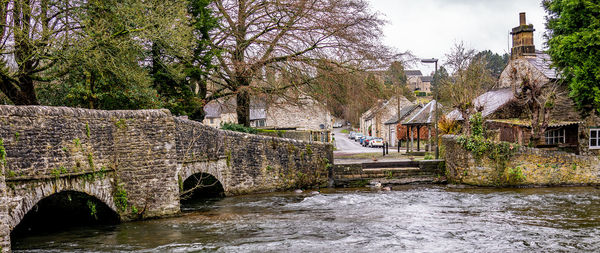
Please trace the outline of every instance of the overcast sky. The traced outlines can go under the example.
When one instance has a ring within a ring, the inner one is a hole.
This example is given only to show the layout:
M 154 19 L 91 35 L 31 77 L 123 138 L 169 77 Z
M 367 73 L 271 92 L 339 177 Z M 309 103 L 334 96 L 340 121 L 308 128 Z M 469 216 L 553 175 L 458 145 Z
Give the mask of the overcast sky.
M 541 0 L 369 0 L 372 9 L 383 14 L 385 19 L 389 22 L 384 28 L 385 44 L 393 47 L 400 51 L 409 51 L 419 58 L 438 58 L 444 63 L 444 56 L 450 49 L 455 42 L 464 41 L 465 45 L 479 51 L 488 49 L 499 54 L 509 53 L 509 33 L 512 28 L 519 25 L 519 12 L 527 12 L 527 23 L 535 26 L 534 41 L 537 49 L 541 49 L 545 41 L 542 36 L 545 31 L 544 20 L 545 13 L 541 5 Z M 414 66 L 410 68 L 422 69 L 424 75 L 428 75 L 431 70 L 424 66 Z

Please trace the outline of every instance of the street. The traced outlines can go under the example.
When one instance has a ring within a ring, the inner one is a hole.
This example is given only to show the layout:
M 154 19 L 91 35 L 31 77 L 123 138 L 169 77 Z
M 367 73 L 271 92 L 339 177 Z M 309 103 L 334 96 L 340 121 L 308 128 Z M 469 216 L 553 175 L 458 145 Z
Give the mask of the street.
M 333 153 L 371 153 L 382 152 L 381 148 L 370 148 L 361 146 L 361 144 L 352 140 L 348 138 L 348 134 L 340 132 L 345 128 L 334 128 L 333 132 L 335 137 L 335 146 L 337 150 Z

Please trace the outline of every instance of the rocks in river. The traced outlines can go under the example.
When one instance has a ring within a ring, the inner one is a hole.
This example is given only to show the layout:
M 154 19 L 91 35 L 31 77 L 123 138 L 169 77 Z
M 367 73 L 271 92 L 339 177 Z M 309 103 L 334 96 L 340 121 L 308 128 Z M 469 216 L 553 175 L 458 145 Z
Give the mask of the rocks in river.
M 321 193 L 318 191 L 313 191 L 312 190 L 311 195 L 317 195 Z
M 299 194 L 304 192 L 300 189 L 297 189 L 293 192 L 297 194 Z
M 384 187 L 380 190 L 385 191 L 391 191 L 391 188 L 388 186 Z

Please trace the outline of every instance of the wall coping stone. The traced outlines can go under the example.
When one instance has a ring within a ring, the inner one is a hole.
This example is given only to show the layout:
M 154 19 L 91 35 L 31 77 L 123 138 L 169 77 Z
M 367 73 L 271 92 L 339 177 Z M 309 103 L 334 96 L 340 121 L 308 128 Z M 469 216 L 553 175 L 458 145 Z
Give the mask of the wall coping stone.
M 333 145 L 325 142 L 316 141 L 312 141 L 312 142 L 294 139 L 288 138 L 277 137 L 269 136 L 254 134 L 239 132 L 228 130 L 223 130 L 208 126 L 198 121 L 191 120 L 180 117 L 175 117 L 175 120 L 181 122 L 190 123 L 198 127 L 227 134 L 227 135 L 232 136 L 237 136 L 243 138 L 248 138 L 253 137 L 262 140 L 277 140 L 303 144 L 314 144 Z
M 107 118 L 111 117 L 122 118 L 159 118 L 170 117 L 172 116 L 169 110 L 165 109 L 134 110 L 103 110 L 89 109 L 65 107 L 45 106 L 24 106 L 0 105 L 0 116 L 19 116 L 23 117 L 44 116 L 67 116 L 85 118 Z

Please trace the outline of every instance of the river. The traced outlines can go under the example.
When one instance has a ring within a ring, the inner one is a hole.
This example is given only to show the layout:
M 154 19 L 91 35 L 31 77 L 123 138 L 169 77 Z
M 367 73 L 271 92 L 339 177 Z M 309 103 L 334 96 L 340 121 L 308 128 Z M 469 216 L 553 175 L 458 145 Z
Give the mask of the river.
M 178 217 L 125 223 L 114 226 L 73 229 L 57 233 L 13 239 L 13 251 L 18 252 L 107 252 L 123 251 L 154 252 L 358 252 L 451 252 L 455 251 L 492 252 L 553 251 L 600 251 L 600 190 L 590 187 L 515 189 L 491 189 L 473 188 L 461 189 L 443 186 L 404 186 L 387 193 L 368 189 L 337 189 L 325 190 L 320 194 L 270 193 L 198 202 L 185 207 L 182 215 Z

